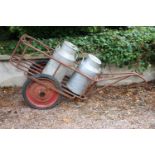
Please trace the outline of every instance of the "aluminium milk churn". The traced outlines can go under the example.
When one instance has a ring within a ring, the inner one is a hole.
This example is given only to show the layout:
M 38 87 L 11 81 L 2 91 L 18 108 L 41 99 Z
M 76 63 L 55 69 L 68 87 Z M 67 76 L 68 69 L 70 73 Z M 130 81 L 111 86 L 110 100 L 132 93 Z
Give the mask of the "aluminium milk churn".
M 79 50 L 75 45 L 68 41 L 64 41 L 62 45 L 56 48 L 53 55 L 54 58 L 63 63 L 70 66 L 73 66 L 75 61 L 76 61 L 77 57 L 77 53 Z M 59 63 L 52 59 L 47 63 L 47 64 L 44 69 L 42 73 L 45 74 L 47 74 L 53 76 L 55 72 L 57 70 L 56 74 L 55 73 L 55 77 L 60 83 L 63 80 L 64 76 L 70 74 L 70 69 L 62 65 L 61 65 L 59 69 L 57 71 L 58 65 L 59 67 Z
M 101 62 L 98 58 L 91 54 L 88 54 L 88 55 L 85 60 L 82 61 L 78 68 L 79 70 L 79 71 L 92 78 L 94 78 L 99 74 L 101 73 Z M 82 95 L 85 92 L 91 81 L 92 80 L 90 80 L 86 77 L 76 72 L 74 72 L 74 73 L 70 79 L 67 83 L 67 88 L 73 92 L 74 93 L 78 95 Z

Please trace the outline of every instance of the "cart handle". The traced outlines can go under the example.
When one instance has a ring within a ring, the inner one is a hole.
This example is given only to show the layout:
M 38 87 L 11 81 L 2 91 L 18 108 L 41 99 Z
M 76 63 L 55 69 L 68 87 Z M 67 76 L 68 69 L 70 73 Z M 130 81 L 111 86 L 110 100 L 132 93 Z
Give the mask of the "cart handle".
M 121 78 L 115 81 L 100 88 L 95 90 L 90 93 L 91 94 L 98 92 L 106 88 L 107 87 L 111 86 L 119 82 L 128 78 L 132 76 L 137 76 L 143 80 L 145 82 L 147 82 L 142 76 L 137 73 L 133 72 L 134 73 L 130 74 L 120 77 L 114 77 L 113 79 Z M 96 82 L 103 81 L 104 81 L 103 77 L 102 79 L 100 79 Z M 109 80 L 107 79 L 109 78 L 105 79 L 105 80 Z M 112 79 L 113 78 L 109 79 L 112 80 Z M 126 72 L 125 74 L 127 74 Z
M 109 75 L 123 75 L 125 76 L 112 77 L 111 79 L 109 78 L 101 77 L 96 79 L 97 82 L 100 82 L 106 80 L 111 80 L 123 77 L 130 76 L 137 76 L 143 80 L 144 82 L 148 82 L 144 79 L 144 77 L 139 74 L 135 72 L 130 72 L 126 73 L 115 73 L 103 74 L 100 76 Z

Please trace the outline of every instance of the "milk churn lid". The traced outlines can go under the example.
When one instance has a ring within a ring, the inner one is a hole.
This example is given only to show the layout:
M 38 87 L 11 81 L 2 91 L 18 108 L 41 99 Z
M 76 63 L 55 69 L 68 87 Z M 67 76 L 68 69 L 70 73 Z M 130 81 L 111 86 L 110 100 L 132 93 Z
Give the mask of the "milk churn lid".
M 65 40 L 64 43 L 65 44 L 69 47 L 75 50 L 75 51 L 79 51 L 78 47 L 74 45 L 74 44 L 70 42 Z
M 100 65 L 101 65 L 101 61 L 95 56 L 91 54 L 88 54 L 88 56 L 91 60 Z

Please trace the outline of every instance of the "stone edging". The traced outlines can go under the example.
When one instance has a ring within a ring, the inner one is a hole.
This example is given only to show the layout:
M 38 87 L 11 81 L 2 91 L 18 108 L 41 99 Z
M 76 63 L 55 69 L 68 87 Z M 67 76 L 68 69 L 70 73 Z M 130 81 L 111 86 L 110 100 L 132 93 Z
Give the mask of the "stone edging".
M 0 87 L 15 86 L 22 86 L 26 79 L 25 73 L 12 66 L 8 61 L 10 57 L 5 55 L 6 56 L 1 57 L 0 55 Z M 112 66 L 103 68 L 103 73 L 114 73 L 128 72 L 130 71 L 127 67 L 121 68 L 121 69 L 111 65 Z M 155 66 L 152 66 L 152 68 L 150 68 L 143 73 L 144 77 L 147 81 L 155 80 Z M 123 81 L 119 82 L 119 85 L 125 85 L 134 83 L 138 83 L 142 81 L 141 79 L 134 77 L 127 79 Z M 101 86 L 105 84 L 105 82 L 101 82 L 97 84 Z M 37 59 L 36 57 L 35 59 Z

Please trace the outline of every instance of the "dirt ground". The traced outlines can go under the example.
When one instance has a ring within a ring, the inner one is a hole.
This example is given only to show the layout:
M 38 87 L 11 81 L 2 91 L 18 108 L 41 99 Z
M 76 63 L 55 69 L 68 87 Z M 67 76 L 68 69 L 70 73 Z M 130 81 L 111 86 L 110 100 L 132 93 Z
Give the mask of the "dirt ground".
M 155 128 L 155 82 L 152 82 L 148 84 L 143 83 L 141 84 L 133 84 L 129 86 L 110 87 L 98 93 L 93 96 L 88 100 L 84 102 L 80 102 L 62 101 L 62 103 L 54 108 L 49 110 L 36 110 L 31 108 L 24 104 L 21 94 L 21 88 L 6 88 L 0 89 L 0 128 Z

